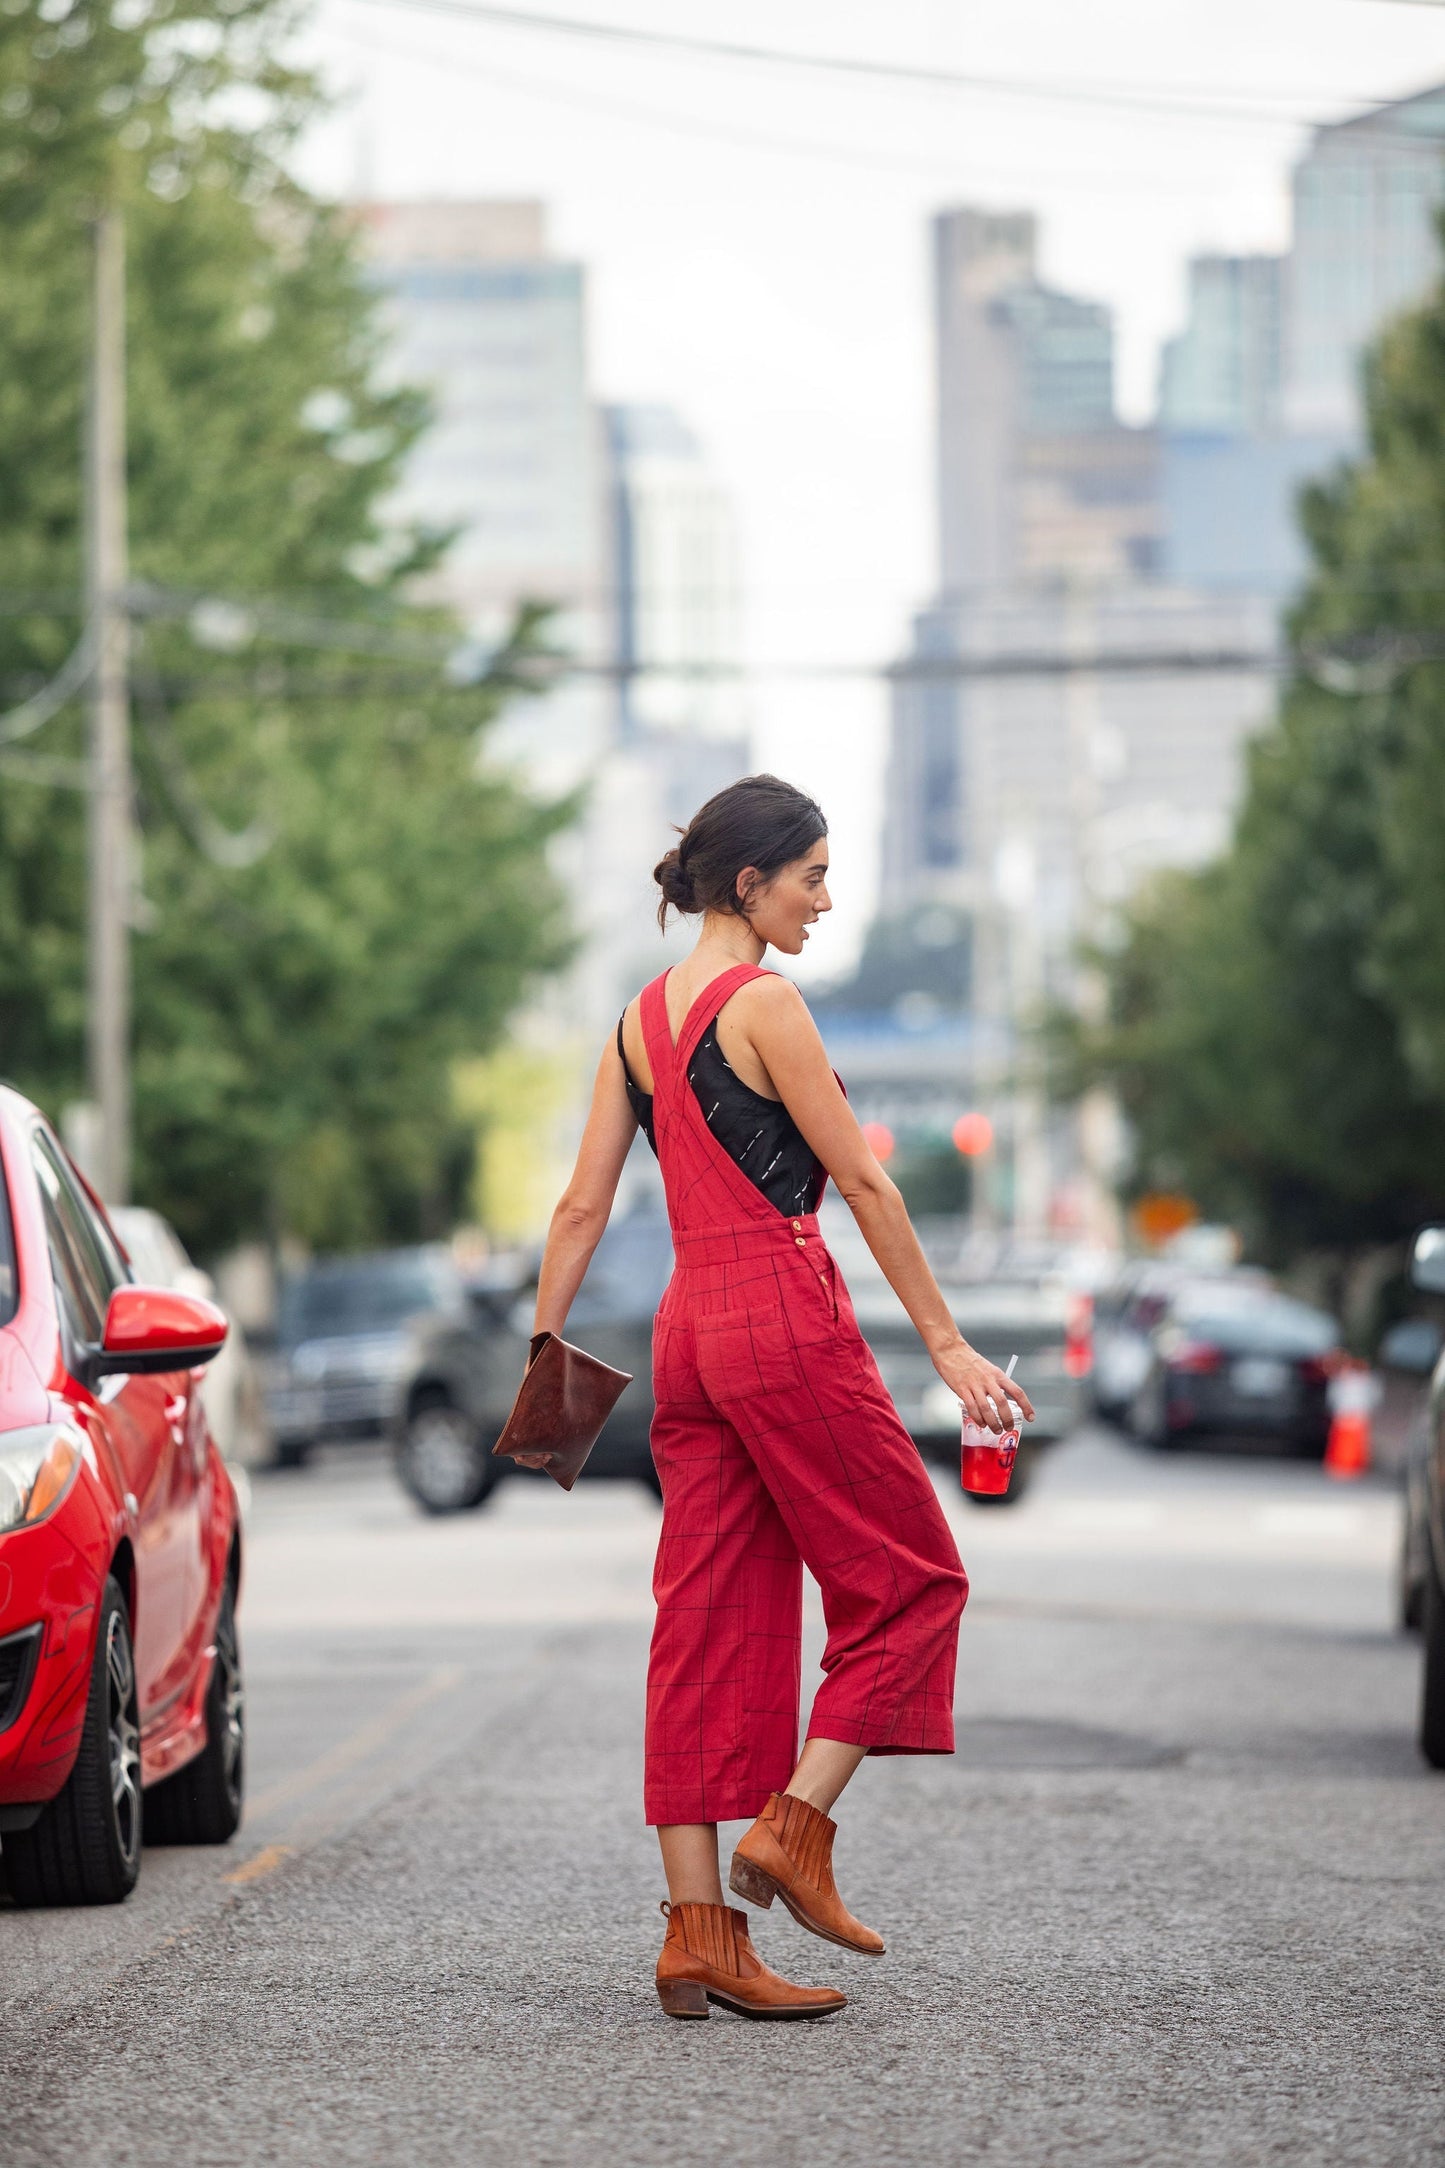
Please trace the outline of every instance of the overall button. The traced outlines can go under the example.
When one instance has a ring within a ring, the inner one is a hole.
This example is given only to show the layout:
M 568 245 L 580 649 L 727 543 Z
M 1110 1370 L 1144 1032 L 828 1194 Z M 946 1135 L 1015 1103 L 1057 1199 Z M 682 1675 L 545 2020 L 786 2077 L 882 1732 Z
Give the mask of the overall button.
M 800 1219 L 795 1219 L 792 1223 L 796 1235 L 801 1232 L 802 1223 Z
M 803 1247 L 807 1247 L 806 1239 L 800 1235 L 795 1237 L 796 1246 Z

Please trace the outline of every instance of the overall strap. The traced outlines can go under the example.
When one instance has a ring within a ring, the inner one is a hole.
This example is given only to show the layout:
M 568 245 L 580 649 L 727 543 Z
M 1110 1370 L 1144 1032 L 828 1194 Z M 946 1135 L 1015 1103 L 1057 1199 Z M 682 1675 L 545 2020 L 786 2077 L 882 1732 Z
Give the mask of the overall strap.
M 654 1100 L 668 1096 L 672 1082 L 675 1058 L 666 1011 L 665 984 L 668 973 L 664 972 L 643 988 L 639 997 L 639 1015 L 653 1081 Z
M 703 1034 L 735 992 L 753 980 L 774 975 L 755 965 L 741 964 L 733 967 L 705 987 L 690 1009 L 680 1028 L 675 1056 L 679 1071 L 684 1071 Z

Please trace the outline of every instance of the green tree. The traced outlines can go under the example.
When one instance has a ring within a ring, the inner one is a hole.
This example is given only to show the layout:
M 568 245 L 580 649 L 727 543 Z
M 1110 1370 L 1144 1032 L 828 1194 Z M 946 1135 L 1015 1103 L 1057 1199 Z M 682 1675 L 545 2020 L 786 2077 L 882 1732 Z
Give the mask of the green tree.
M 451 1064 L 494 1043 L 528 981 L 566 953 L 561 898 L 546 869 L 547 842 L 573 808 L 536 802 L 481 760 L 484 727 L 523 685 L 537 633 L 530 621 L 478 684 L 452 683 L 441 666 L 456 629 L 407 600 L 446 538 L 395 529 L 384 502 L 427 414 L 416 392 L 385 387 L 377 316 L 349 223 L 287 177 L 284 152 L 318 100 L 314 84 L 279 60 L 293 18 L 276 0 L 128 8 L 48 0 L 0 16 L 0 280 L 0 707 L 52 676 L 80 634 L 80 474 L 90 213 L 103 195 L 123 205 L 127 227 L 130 528 L 137 615 L 136 741 L 144 874 L 135 961 L 137 1184 L 203 1249 L 248 1231 L 293 1232 L 321 1245 L 404 1236 L 443 1225 L 467 1181 L 468 1141 L 450 1107 Z M 83 749 L 83 719 L 73 707 L 0 760 L 0 1061 L 13 1081 L 54 1108 L 83 1088 L 83 799 L 51 778 Z M 253 598 L 250 614 L 206 604 L 211 596 Z

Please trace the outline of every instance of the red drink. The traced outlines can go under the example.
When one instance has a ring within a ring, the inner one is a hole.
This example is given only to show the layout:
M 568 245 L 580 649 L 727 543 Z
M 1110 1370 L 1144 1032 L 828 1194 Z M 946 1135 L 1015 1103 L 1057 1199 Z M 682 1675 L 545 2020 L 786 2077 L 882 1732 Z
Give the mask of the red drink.
M 962 1426 L 961 1479 L 964 1490 L 977 1494 L 1002 1495 L 1008 1490 L 1019 1441 L 1018 1428 L 999 1434 L 965 1417 Z

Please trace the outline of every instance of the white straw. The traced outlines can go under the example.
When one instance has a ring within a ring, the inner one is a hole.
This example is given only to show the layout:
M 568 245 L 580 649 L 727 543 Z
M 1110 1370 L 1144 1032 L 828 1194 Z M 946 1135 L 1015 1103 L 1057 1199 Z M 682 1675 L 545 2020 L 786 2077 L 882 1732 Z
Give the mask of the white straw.
M 1009 1363 L 1004 1373 L 1005 1377 L 1011 1379 L 1018 1359 L 1017 1352 L 1011 1358 Z

